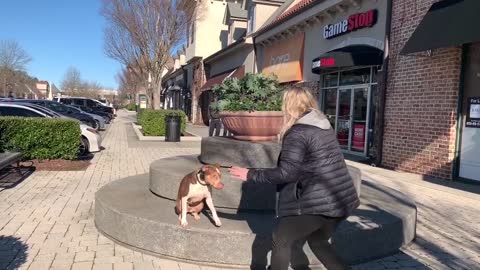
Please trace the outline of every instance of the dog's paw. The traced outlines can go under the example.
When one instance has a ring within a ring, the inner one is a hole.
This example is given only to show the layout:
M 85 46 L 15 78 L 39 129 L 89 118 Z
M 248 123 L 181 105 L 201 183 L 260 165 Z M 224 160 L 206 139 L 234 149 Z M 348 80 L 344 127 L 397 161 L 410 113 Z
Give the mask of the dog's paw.
M 213 220 L 215 221 L 215 225 L 218 227 L 222 226 L 222 224 L 220 220 L 221 219 L 215 219 L 217 220 Z
M 187 227 L 188 226 L 188 222 L 185 220 L 181 220 L 180 223 L 183 228 Z
M 193 216 L 196 221 L 200 220 L 200 215 L 196 213 L 194 214 L 193 215 Z

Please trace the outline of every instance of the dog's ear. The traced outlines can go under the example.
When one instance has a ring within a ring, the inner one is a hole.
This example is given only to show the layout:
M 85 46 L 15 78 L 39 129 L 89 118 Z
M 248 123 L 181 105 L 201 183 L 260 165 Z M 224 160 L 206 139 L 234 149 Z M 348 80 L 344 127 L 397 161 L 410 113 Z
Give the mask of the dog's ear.
M 202 166 L 201 171 L 205 173 L 206 172 L 208 171 L 208 166 L 206 165 L 204 166 Z

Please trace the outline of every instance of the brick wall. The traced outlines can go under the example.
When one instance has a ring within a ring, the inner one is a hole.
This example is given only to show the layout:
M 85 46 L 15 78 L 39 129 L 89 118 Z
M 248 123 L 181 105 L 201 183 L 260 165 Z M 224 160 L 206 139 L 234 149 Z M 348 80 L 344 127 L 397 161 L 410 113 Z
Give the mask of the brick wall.
M 454 151 L 456 128 L 457 101 L 459 89 L 461 54 L 461 48 L 446 48 L 433 50 L 431 56 L 421 53 L 402 57 L 398 54 L 434 0 L 393 0 L 392 26 L 390 46 L 390 61 L 386 97 L 383 158 L 382 162 L 385 167 L 447 179 L 451 178 Z

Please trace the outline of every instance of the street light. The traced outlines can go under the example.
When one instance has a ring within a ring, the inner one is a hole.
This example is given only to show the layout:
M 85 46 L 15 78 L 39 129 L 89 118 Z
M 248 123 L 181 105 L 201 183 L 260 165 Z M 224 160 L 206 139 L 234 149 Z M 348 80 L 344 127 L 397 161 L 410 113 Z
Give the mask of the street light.
M 152 103 L 153 105 L 153 91 L 151 91 L 151 84 L 152 80 L 151 73 L 150 71 L 148 74 L 148 80 L 147 78 L 148 83 L 148 87 L 147 85 L 148 91 L 146 91 L 151 93 L 150 100 Z

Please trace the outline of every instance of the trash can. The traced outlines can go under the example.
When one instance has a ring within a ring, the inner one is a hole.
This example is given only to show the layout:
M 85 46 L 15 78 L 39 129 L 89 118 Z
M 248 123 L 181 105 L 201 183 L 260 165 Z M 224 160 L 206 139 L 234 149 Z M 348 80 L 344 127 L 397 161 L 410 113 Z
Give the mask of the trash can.
M 178 142 L 180 141 L 181 131 L 181 117 L 179 116 L 173 115 L 169 115 L 167 116 L 166 117 L 166 128 L 165 141 L 168 142 Z

